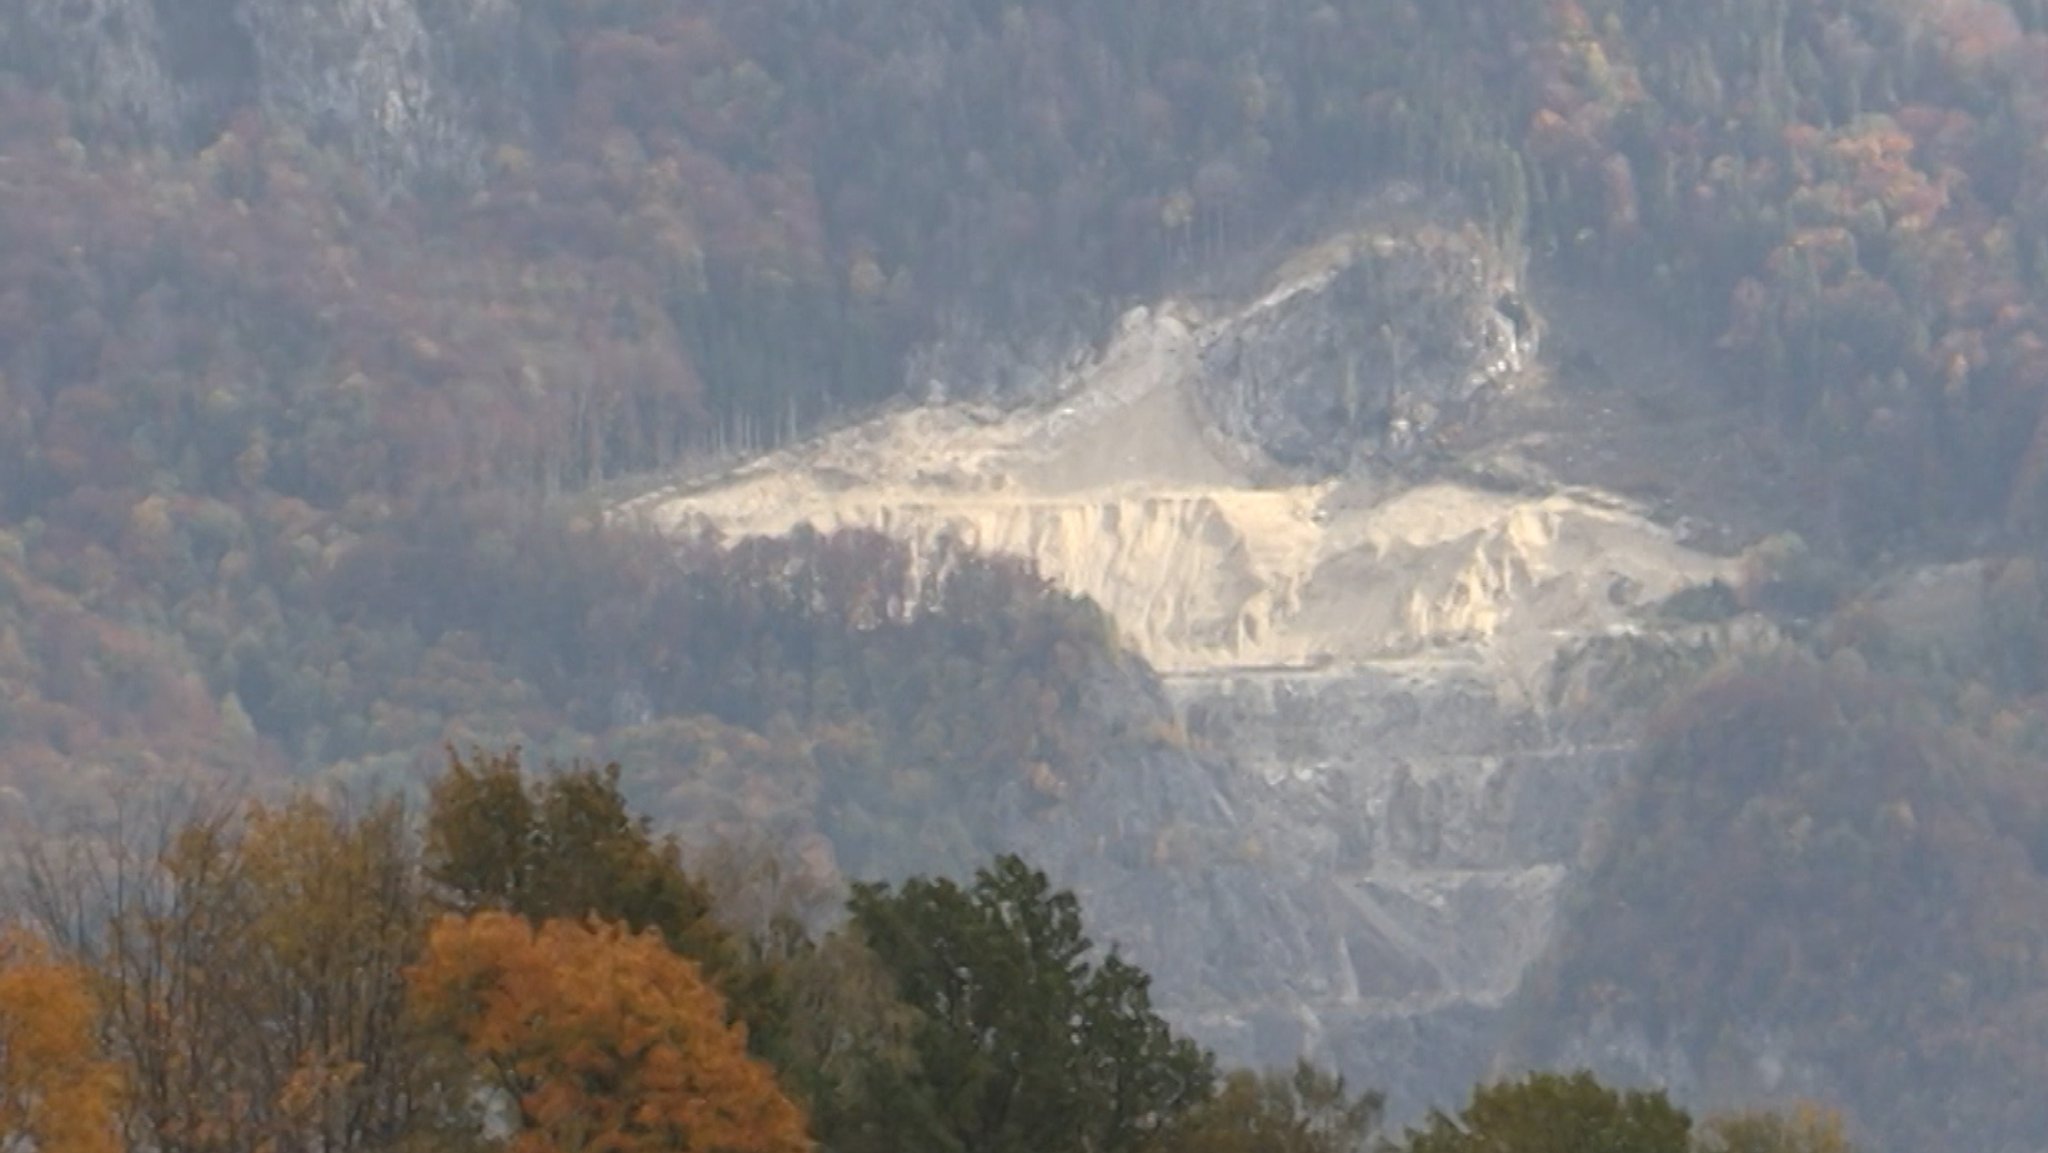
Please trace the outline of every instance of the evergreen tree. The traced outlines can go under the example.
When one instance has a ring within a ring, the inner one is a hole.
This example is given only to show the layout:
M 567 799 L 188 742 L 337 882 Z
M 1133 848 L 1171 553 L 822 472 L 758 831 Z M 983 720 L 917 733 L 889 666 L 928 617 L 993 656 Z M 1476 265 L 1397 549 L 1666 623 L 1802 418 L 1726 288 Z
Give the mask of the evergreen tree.
M 850 904 L 855 924 L 896 982 L 899 995 L 919 1015 L 913 1033 L 919 1068 L 856 1134 L 861 1148 L 920 1148 L 976 1153 L 1119 1153 L 1138 1148 L 1166 1123 L 1213 1095 L 1214 1058 L 1171 1030 L 1151 1008 L 1147 975 L 1113 955 L 1098 965 L 1090 961 L 1077 899 L 1016 857 L 1007 855 L 978 872 L 970 888 L 946 880 L 912 879 L 897 889 L 881 884 L 857 885 Z

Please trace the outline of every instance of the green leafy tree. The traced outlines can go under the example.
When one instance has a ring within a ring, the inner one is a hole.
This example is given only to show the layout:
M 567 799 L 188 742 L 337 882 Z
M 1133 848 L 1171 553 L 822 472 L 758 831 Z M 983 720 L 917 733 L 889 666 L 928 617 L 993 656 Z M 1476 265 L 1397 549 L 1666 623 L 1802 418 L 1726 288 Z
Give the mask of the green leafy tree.
M 918 1054 L 915 1048 L 921 1017 L 897 996 L 891 975 L 855 932 L 834 932 L 819 942 L 802 941 L 793 951 L 783 974 L 789 1007 L 788 1027 L 783 1046 L 776 1054 L 783 1086 L 806 1107 L 814 1134 L 829 1148 L 871 1148 L 861 1144 L 862 1135 L 874 1131 L 875 1107 L 918 1079 Z
M 702 964 L 739 1017 L 748 1022 L 758 1052 L 781 1033 L 783 1014 L 772 967 L 750 963 L 714 915 L 710 891 L 687 871 L 676 839 L 655 837 L 646 819 L 631 812 L 619 788 L 620 766 L 575 765 L 536 780 L 527 777 L 517 748 L 498 753 L 477 750 L 467 758 L 450 749 L 448 769 L 432 789 L 426 836 L 426 868 L 450 908 L 461 913 L 504 911 L 534 921 L 595 917 L 658 933 L 671 949 Z
M 1519 1081 L 1497 1083 L 1477 1089 L 1467 1107 L 1456 1118 L 1434 1110 L 1421 1129 L 1411 1130 L 1400 1147 L 1404 1153 L 1689 1153 L 1692 1124 L 1689 1114 L 1671 1103 L 1662 1091 L 1616 1091 L 1584 1071 L 1572 1074 L 1538 1073 Z
M 1812 1105 L 1802 1105 L 1789 1112 L 1745 1112 L 1709 1118 L 1703 1125 L 1695 1146 L 1697 1153 L 1855 1153 L 1855 1147 L 1848 1137 L 1841 1117 L 1833 1111 Z
M 1214 1098 L 1183 1116 L 1155 1146 L 1173 1153 L 1362 1153 L 1379 1127 L 1384 1099 L 1376 1092 L 1351 1093 L 1341 1076 L 1325 1071 L 1304 1060 L 1288 1072 L 1237 1070 L 1228 1075 Z
M 632 814 L 619 788 L 620 766 L 575 765 L 538 779 L 528 779 L 517 748 L 500 753 L 477 751 L 466 759 L 451 749 L 447 771 L 432 789 L 427 828 L 427 870 L 458 912 L 498 909 L 536 920 L 592 915 L 660 933 L 673 949 L 703 961 L 715 960 L 732 947 L 713 917 L 710 893 L 683 868 L 680 849 L 673 839 L 656 839 L 645 819 Z
M 1002 856 L 964 889 L 949 880 L 911 879 L 898 890 L 882 884 L 857 885 L 850 903 L 855 925 L 895 982 L 899 996 L 917 1014 L 912 1043 L 918 1066 L 886 1095 L 887 1105 L 851 1135 L 863 1148 L 920 1148 L 978 1153 L 1116 1153 L 1137 1148 L 1172 1120 L 1209 1099 L 1214 1089 L 1214 1060 L 1190 1041 L 1176 1036 L 1149 1006 L 1149 977 L 1113 955 L 1098 966 L 1090 962 L 1077 899 L 1014 856 Z

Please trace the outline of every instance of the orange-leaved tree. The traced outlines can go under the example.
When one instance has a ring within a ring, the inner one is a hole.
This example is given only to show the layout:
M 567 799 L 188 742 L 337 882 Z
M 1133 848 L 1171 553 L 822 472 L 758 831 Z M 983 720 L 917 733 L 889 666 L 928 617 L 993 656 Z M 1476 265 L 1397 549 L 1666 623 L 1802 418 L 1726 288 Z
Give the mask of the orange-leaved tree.
M 442 1100 L 441 1052 L 403 1030 L 406 991 L 401 970 L 418 956 L 429 923 L 412 840 L 402 808 L 390 803 L 354 813 L 306 795 L 281 806 L 199 807 L 182 817 L 168 811 L 55 855 L 31 846 L 26 890 L 36 917 L 57 947 L 87 970 L 103 1009 L 106 1041 L 125 1073 L 124 1125 L 155 1153 L 359 1153 L 410 1144 L 447 1149 L 457 1137 L 442 1128 L 459 1106 Z
M 84 969 L 54 959 L 42 941 L 24 932 L 0 928 L 0 1151 L 32 1149 L 40 1153 L 117 1153 L 121 1146 L 116 1109 L 120 1082 L 116 1066 L 101 1055 L 97 1039 L 99 1013 Z
M 809 1147 L 802 1116 L 777 1085 L 769 1068 L 747 1055 L 743 1028 L 726 1024 L 722 1000 L 695 963 L 672 952 L 654 932 L 634 933 L 619 925 L 551 919 L 537 925 L 507 913 L 483 912 L 468 917 L 448 916 L 433 925 L 423 959 L 407 972 L 413 1007 L 422 1025 L 461 1040 L 483 1086 L 518 1117 L 512 1153 L 630 1153 L 655 1149 L 699 1153 L 804 1153 Z

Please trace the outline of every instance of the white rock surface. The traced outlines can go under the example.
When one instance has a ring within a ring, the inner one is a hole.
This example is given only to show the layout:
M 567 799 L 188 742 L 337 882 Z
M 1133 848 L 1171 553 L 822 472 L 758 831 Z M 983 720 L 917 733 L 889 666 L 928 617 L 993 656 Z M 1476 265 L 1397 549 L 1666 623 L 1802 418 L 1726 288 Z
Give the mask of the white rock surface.
M 1392 486 L 1382 477 L 1285 484 L 1205 425 L 1193 393 L 1206 382 L 1202 352 L 1328 285 L 1327 270 L 1301 272 L 1243 311 L 1203 321 L 1178 305 L 1133 311 L 1108 349 L 1050 403 L 1011 414 L 944 405 L 902 411 L 766 457 L 692 491 L 652 493 L 621 508 L 669 533 L 713 528 L 730 536 L 778 535 L 800 526 L 877 529 L 923 548 L 950 537 L 982 550 L 1032 558 L 1047 576 L 1109 609 L 1133 648 L 1166 675 L 1327 666 L 1451 653 L 1495 667 L 1505 692 L 1523 695 L 1565 639 L 1627 628 L 1638 605 L 1727 573 L 1727 562 L 1688 548 L 1617 496 L 1590 490 L 1506 494 L 1444 479 Z
M 1589 639 L 1659 629 L 1642 607 L 1684 587 L 1730 575 L 1732 561 L 1691 548 L 1617 494 L 1552 482 L 1533 458 L 1510 463 L 1532 482 L 1513 492 L 1456 479 L 1460 472 L 1365 464 L 1325 479 L 1301 479 L 1216 428 L 1204 413 L 1228 388 L 1205 353 L 1220 343 L 1299 328 L 1280 311 L 1329 309 L 1316 297 L 1338 279 L 1326 262 L 1365 247 L 1351 242 L 1295 260 L 1255 302 L 1206 316 L 1177 301 L 1131 312 L 1109 344 L 1044 404 L 1007 412 L 954 404 L 907 409 L 759 459 L 711 481 L 649 493 L 616 510 L 670 533 L 782 534 L 798 526 L 880 529 L 934 558 L 941 538 L 1032 559 L 1055 582 L 1096 599 L 1154 668 L 1198 748 L 1222 756 L 1225 776 L 1155 764 L 1103 775 L 1069 822 L 1025 828 L 1023 845 L 1089 901 L 1092 925 L 1155 974 L 1162 1003 L 1231 1059 L 1274 1062 L 1316 1052 L 1411 1106 L 1464 1091 L 1489 1059 L 1502 1008 L 1546 942 L 1589 819 L 1629 752 L 1551 701 L 1557 658 Z

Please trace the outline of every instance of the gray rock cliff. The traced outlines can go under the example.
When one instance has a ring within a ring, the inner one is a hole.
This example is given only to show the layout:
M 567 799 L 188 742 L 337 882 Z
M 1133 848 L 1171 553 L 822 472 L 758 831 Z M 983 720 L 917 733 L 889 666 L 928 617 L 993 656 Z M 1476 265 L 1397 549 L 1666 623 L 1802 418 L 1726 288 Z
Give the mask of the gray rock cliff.
M 259 108 L 271 126 L 317 141 L 342 143 L 378 187 L 393 188 L 423 181 L 465 181 L 477 172 L 490 141 L 518 137 L 524 123 L 520 77 L 529 57 L 522 7 L 511 0 L 28 0 L 0 20 L 0 49 L 16 67 L 65 94 L 90 127 L 147 146 L 178 150 L 201 149 L 218 137 L 237 108 Z
M 1235 442 L 1292 471 L 1331 476 L 1363 464 L 1397 462 L 1411 457 L 1446 423 L 1467 421 L 1489 394 L 1510 386 L 1535 361 L 1537 321 L 1522 296 L 1514 253 L 1488 242 L 1474 225 L 1425 207 L 1429 196 L 1414 186 L 1396 185 L 1378 195 L 1371 227 L 1336 239 L 1311 256 L 1324 265 L 1310 285 L 1296 285 L 1286 306 L 1256 310 L 1205 348 L 1194 394 L 1210 425 Z

